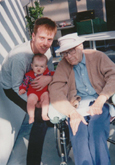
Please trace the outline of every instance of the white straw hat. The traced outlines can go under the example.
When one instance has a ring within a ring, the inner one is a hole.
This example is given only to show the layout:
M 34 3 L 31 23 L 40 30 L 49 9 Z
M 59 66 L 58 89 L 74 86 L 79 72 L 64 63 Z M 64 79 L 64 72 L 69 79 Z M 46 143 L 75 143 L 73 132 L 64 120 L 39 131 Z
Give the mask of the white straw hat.
M 59 38 L 58 40 L 60 48 L 55 51 L 57 53 L 62 52 L 66 50 L 70 49 L 77 46 L 85 41 L 86 39 L 82 37 L 78 37 L 77 33 L 70 33 L 72 34 L 68 34 L 64 36 Z

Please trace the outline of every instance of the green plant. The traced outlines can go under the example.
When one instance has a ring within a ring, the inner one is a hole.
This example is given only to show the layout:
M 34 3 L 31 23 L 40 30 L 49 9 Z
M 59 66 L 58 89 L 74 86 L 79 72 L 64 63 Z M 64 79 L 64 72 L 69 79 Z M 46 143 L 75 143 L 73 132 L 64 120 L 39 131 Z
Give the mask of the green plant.
M 29 28 L 31 35 L 33 30 L 34 24 L 36 19 L 42 17 L 43 15 L 43 13 L 44 7 L 40 7 L 40 6 L 39 2 L 35 1 L 35 3 L 34 1 L 35 7 L 28 7 L 28 15 L 25 17 L 27 21 L 27 27 Z

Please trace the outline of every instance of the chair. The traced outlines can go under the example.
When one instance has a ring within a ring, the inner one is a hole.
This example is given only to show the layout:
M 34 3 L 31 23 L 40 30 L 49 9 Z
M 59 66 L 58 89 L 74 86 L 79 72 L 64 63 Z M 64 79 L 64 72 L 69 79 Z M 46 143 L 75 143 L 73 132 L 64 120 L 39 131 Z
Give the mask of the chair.
M 69 131 L 66 119 L 64 121 L 60 121 L 56 124 L 54 126 L 54 131 L 56 142 L 56 147 L 59 157 L 61 157 L 61 164 L 59 165 L 67 165 L 68 157 L 69 157 L 69 153 L 71 149 L 72 145 L 71 147 L 71 142 L 69 136 Z
M 61 118 L 61 114 L 58 112 L 54 110 L 56 109 L 52 109 L 51 104 L 49 109 L 51 110 L 51 111 L 49 115 L 49 117 L 52 113 L 52 112 L 56 114 L 56 116 L 50 120 L 54 125 L 54 131 L 56 143 L 56 147 L 58 154 L 61 158 L 61 162 L 60 165 L 67 165 L 68 160 L 69 156 L 69 152 L 70 152 L 72 146 L 71 143 L 69 136 L 69 130 L 68 128 L 66 116 L 62 116 L 62 120 Z M 115 105 L 115 93 L 109 100 L 109 101 Z M 107 141 L 115 145 L 115 140 L 111 139 L 111 137 L 109 137 Z M 114 62 L 115 62 L 115 57 L 112 55 L 108 55 L 109 58 Z M 109 124 L 114 125 L 115 125 L 115 119 Z
M 70 151 L 72 147 L 71 144 L 71 142 L 69 136 L 69 131 L 67 123 L 67 122 L 66 118 L 65 120 L 58 120 L 58 123 L 56 124 L 54 124 L 54 131 L 56 143 L 57 154 L 58 152 L 59 157 L 61 157 L 61 164 L 59 165 L 67 165 L 68 160 Z M 114 140 L 109 137 L 107 141 L 115 145 L 115 138 Z M 115 120 L 113 120 L 112 123 L 109 123 L 115 125 Z M 57 121 L 57 116 L 56 119 Z M 55 118 L 54 119 L 55 121 Z
M 52 114 L 52 109 L 50 108 L 52 108 L 50 104 L 49 112 L 50 110 L 49 117 L 51 116 L 51 118 L 51 120 L 50 120 L 54 125 L 54 131 L 56 143 L 56 147 L 59 157 L 61 157 L 61 164 L 59 165 L 67 165 L 68 160 L 69 156 L 69 152 L 70 152 L 72 145 L 71 147 L 71 142 L 69 136 L 69 131 L 67 122 L 67 118 L 62 115 L 62 120 L 59 112 L 56 112 L 56 116 L 53 118 L 51 115 Z M 109 137 L 107 141 L 115 145 L 115 138 L 114 140 Z M 114 104 L 115 104 L 115 100 L 111 98 L 115 98 L 115 93 L 110 99 L 113 103 Z M 115 125 L 115 119 L 109 124 Z M 53 110 L 55 114 L 55 109 L 53 109 Z

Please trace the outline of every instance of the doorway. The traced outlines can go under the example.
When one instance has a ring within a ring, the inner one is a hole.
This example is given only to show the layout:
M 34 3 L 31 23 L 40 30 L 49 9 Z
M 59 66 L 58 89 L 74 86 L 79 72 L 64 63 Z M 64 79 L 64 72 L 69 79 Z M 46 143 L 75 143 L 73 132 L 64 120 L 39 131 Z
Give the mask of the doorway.
M 114 30 L 115 30 L 115 0 L 105 0 L 106 9 L 107 23 L 107 27 L 109 31 Z

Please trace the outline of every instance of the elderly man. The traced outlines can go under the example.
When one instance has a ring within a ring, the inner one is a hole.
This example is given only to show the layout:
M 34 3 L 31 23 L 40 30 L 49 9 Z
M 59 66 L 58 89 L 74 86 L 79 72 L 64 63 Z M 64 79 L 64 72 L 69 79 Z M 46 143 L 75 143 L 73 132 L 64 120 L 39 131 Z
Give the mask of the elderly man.
M 109 134 L 110 115 L 109 112 L 110 105 L 105 102 L 115 93 L 115 64 L 103 53 L 99 51 L 95 50 L 88 49 L 84 50 L 83 47 L 83 43 L 85 39 L 77 36 L 77 32 L 73 34 L 69 34 L 58 39 L 60 47 L 57 51 L 63 57 L 58 66 L 54 75 L 53 80 L 50 84 L 49 89 L 51 105 L 53 106 L 53 108 L 60 112 L 64 115 L 68 117 L 68 121 L 71 143 L 72 141 L 73 152 L 76 165 L 110 165 L 110 160 L 109 153 L 107 145 L 107 141 Z M 82 107 L 81 112 L 83 108 L 90 107 L 87 111 L 87 115 L 83 117 L 80 112 L 79 114 L 73 104 L 76 99 L 76 95 L 82 97 L 78 108 Z

